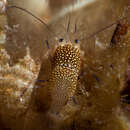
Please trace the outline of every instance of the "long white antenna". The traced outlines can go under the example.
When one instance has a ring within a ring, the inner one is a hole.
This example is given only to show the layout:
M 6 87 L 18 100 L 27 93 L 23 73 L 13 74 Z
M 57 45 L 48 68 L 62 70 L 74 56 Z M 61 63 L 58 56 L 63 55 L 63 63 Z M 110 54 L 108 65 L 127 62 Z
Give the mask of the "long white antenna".
M 11 8 L 15 8 L 25 12 L 30 15 L 36 19 L 41 23 L 46 26 L 49 31 L 55 36 L 57 35 L 49 28 L 49 27 L 44 21 L 44 20 L 34 14 L 30 11 L 22 7 L 17 6 L 13 5 L 9 5 L 8 4 L 7 9 Z

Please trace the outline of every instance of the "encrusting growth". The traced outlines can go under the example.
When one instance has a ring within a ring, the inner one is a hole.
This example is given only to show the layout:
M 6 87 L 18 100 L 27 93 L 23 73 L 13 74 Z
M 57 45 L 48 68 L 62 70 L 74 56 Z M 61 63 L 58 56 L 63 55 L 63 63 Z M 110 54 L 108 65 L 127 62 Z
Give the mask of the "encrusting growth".
M 12 119 L 15 119 L 17 116 L 19 119 L 20 114 L 22 115 L 26 110 L 30 101 L 35 81 L 37 77 L 39 71 L 40 65 L 34 62 L 35 61 L 31 58 L 29 48 L 27 48 L 27 55 L 23 58 L 19 59 L 19 61 L 15 64 L 11 66 L 10 64 L 11 58 L 11 56 L 9 55 L 4 47 L 0 46 L 0 96 L 1 94 L 0 102 L 0 106 L 4 106 L 0 108 L 0 113 L 3 117 L 5 116 L 9 118 L 16 117 Z M 5 112 L 10 111 L 7 113 Z M 6 120 L 5 121 L 6 123 Z

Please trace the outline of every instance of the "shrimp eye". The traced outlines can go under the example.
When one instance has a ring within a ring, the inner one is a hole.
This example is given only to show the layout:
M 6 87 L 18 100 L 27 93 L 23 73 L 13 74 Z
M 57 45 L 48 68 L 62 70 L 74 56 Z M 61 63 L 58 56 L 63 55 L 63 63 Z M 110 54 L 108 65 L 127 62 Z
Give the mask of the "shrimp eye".
M 75 39 L 75 43 L 79 43 L 79 40 L 77 39 Z
M 63 42 L 64 40 L 65 39 L 61 38 L 60 37 L 59 42 Z

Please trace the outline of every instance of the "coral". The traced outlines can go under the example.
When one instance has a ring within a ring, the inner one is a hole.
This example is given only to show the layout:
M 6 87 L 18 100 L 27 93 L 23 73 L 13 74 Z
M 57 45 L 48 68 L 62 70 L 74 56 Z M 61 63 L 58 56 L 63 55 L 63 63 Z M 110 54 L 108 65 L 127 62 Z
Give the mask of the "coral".
M 5 0 L 0 0 L 0 14 L 1 14 L 5 13 L 7 1 Z
M 15 119 L 17 120 L 20 116 L 22 121 L 23 117 L 22 117 L 26 112 L 29 106 L 30 101 L 33 90 L 33 87 L 35 82 L 37 78 L 40 67 L 39 63 L 37 62 L 36 64 L 35 62 L 30 55 L 30 51 L 29 48 L 27 48 L 26 53 L 26 55 L 22 58 L 15 64 L 14 65 L 11 61 L 11 57 L 8 53 L 6 49 L 5 50 L 6 35 L 4 31 L 1 31 L 0 34 L 1 43 L 0 44 L 0 96 L 0 113 L 3 124 L 6 124 L 5 129 L 6 127 L 8 128 L 12 127 L 13 129 L 19 127 L 19 128 L 22 127 L 22 123 L 18 122 L 18 125 L 14 125 Z M 8 122 L 8 125 L 5 123 Z
M 23 114 L 27 110 L 30 100 L 33 89 L 34 84 L 38 74 L 40 66 L 33 61 L 28 53 L 29 53 L 27 48 L 27 55 L 22 59 L 20 59 L 18 63 L 12 66 L 10 64 L 10 56 L 9 56 L 4 48 L 1 48 L 0 51 L 0 91 L 1 96 L 0 101 L 0 106 L 4 106 L 0 108 L 1 115 L 5 114 L 3 119 L 6 123 L 7 117 L 10 118 L 15 117 L 16 119 Z M 6 113 L 7 110 L 10 113 Z

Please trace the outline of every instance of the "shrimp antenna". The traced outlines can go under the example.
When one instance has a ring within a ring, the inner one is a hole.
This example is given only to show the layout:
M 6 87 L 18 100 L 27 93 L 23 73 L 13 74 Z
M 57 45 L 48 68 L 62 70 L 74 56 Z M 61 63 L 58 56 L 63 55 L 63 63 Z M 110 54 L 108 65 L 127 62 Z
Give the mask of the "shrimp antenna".
M 44 21 L 45 20 L 43 20 L 39 17 L 34 14 L 30 11 L 24 8 L 18 6 L 12 5 L 8 5 L 7 8 L 15 8 L 23 11 L 30 15 L 36 19 L 44 25 L 45 25 L 50 32 L 54 34 L 52 35 L 55 35 L 56 37 L 56 35 L 49 27 Z
M 118 21 L 121 21 L 127 18 L 128 17 L 124 17 L 120 19 L 115 22 L 114 22 L 111 24 L 101 29 L 94 33 L 90 35 L 86 38 L 84 39 L 89 39 L 93 37 L 99 33 L 103 31 L 116 24 L 117 24 Z M 82 40 L 84 40 L 83 38 Z
M 70 22 L 70 15 L 69 18 L 67 26 L 67 32 L 69 32 Z

